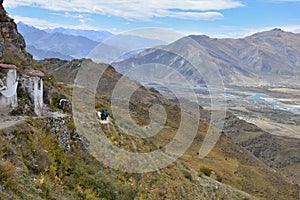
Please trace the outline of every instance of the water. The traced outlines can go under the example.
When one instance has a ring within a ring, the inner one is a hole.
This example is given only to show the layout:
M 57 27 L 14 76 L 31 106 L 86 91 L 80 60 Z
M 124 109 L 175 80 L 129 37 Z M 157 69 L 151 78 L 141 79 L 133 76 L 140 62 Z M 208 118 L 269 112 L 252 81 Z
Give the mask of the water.
M 283 110 L 285 110 L 291 112 L 295 114 L 300 114 L 300 106 L 298 105 L 291 105 L 285 104 L 279 101 L 278 99 L 265 94 L 256 93 L 251 96 L 247 98 L 247 99 L 260 103 L 267 105 L 271 105 L 274 109 Z
M 243 91 L 228 89 L 224 89 L 224 91 L 222 91 L 214 90 L 214 93 L 222 92 L 226 92 L 225 96 L 229 99 L 235 98 L 240 99 L 247 101 L 253 101 L 262 104 L 272 106 L 274 109 L 279 110 L 283 110 L 296 114 L 300 114 L 300 105 L 295 105 L 285 104 L 281 102 L 276 98 L 262 93 L 255 93 L 251 92 Z M 152 87 L 156 89 L 162 93 L 162 94 L 168 98 L 174 98 L 174 95 L 170 89 L 164 86 L 160 83 L 145 83 L 143 84 L 147 87 Z M 212 93 L 205 87 L 195 87 L 193 89 L 196 94 L 206 95 L 210 95 Z M 183 88 L 178 86 L 174 85 L 172 89 L 180 90 L 184 90 Z M 246 95 L 248 97 L 243 97 Z M 237 95 L 240 94 L 242 95 Z

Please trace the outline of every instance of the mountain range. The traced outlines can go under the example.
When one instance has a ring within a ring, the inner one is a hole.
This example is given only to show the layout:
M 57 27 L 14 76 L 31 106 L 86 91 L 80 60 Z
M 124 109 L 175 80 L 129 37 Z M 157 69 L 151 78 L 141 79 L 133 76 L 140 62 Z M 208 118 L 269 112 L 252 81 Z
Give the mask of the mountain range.
M 180 39 L 168 45 L 157 48 L 151 48 L 125 60 L 120 62 L 114 62 L 113 65 L 119 72 L 125 73 L 130 69 L 143 65 L 150 64 L 159 64 L 170 67 L 180 72 L 187 80 L 191 80 L 195 84 L 199 84 L 204 83 L 204 76 L 207 76 L 206 71 L 213 68 L 217 74 L 221 74 L 223 80 L 225 84 L 239 84 L 243 85 L 264 84 L 272 84 L 276 85 L 293 83 L 294 84 L 300 84 L 300 34 L 296 34 L 284 31 L 276 28 L 272 30 L 258 33 L 244 38 L 236 39 L 219 39 L 213 38 L 203 35 L 191 35 Z M 144 78 L 141 76 L 140 81 Z
M 111 37 L 115 35 L 108 31 L 102 31 L 88 30 L 72 29 L 62 28 L 63 27 L 59 28 L 49 29 L 50 28 L 43 30 L 45 31 L 52 34 L 55 33 L 62 33 L 67 35 L 80 36 L 85 37 L 91 40 L 98 42 L 102 42 L 102 41 Z
M 54 56 L 58 58 L 64 59 L 69 58 L 79 58 L 87 56 L 91 50 L 97 46 L 99 42 L 91 40 L 85 37 L 81 36 L 68 35 L 63 33 L 57 32 L 50 33 L 36 28 L 31 26 L 29 26 L 19 22 L 18 25 L 18 29 L 23 36 L 28 46 L 32 48 L 26 49 L 37 59 L 50 58 Z M 41 52 L 38 51 L 41 50 Z
M 88 57 L 93 59 L 96 62 L 109 63 L 109 64 L 115 61 L 123 60 L 139 53 L 146 49 L 153 47 L 167 44 L 166 42 L 158 39 L 152 39 L 139 36 L 122 34 L 119 34 L 104 41 L 91 51 Z
M 166 42 L 160 40 L 132 35 L 121 34 L 115 35 L 107 31 L 82 30 L 61 28 L 49 29 L 42 30 L 25 24 L 19 21 L 18 25 L 18 29 L 22 35 L 23 35 L 27 45 L 27 51 L 33 55 L 34 59 L 39 60 L 47 58 L 57 58 L 65 60 L 71 60 L 75 58 L 83 58 L 88 57 L 92 58 L 98 62 L 104 62 L 108 63 L 116 59 L 120 56 L 126 58 L 139 52 L 147 47 L 148 48 L 160 45 L 166 44 Z M 134 47 L 136 51 L 133 51 L 128 54 L 127 48 Z M 106 51 L 107 47 L 112 51 Z

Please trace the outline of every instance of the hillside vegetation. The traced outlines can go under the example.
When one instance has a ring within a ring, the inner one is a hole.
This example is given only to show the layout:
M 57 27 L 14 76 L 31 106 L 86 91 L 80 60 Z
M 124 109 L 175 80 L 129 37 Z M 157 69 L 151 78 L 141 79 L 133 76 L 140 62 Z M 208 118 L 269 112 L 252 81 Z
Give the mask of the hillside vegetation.
M 221 182 L 260 198 L 273 198 L 284 199 L 287 195 L 291 198 L 297 198 L 297 193 L 298 187 L 278 172 L 268 166 L 258 159 L 252 154 L 233 142 L 230 138 L 222 135 L 219 141 L 211 153 L 203 160 L 199 159 L 197 154 L 208 128 L 209 113 L 201 108 L 200 109 L 202 119 L 200 122 L 198 132 L 191 146 L 179 161 L 181 163 L 189 169 L 198 173 L 207 175 L 219 182 Z M 145 124 L 149 123 L 148 109 L 153 104 L 159 102 L 163 104 L 168 116 L 166 124 L 159 134 L 147 140 L 137 140 L 133 138 L 136 148 L 143 152 L 163 147 L 172 140 L 179 126 L 180 117 L 178 114 L 180 110 L 178 102 L 166 99 L 154 90 L 141 87 L 138 91 L 133 94 L 130 103 L 132 108 L 131 112 L 131 116 L 139 124 Z M 73 82 L 76 74 L 81 66 L 92 62 L 91 60 L 74 60 L 70 62 L 53 59 L 50 59 L 39 62 L 47 68 L 52 75 L 62 82 L 61 85 L 68 86 L 70 97 Z M 101 78 L 97 89 L 96 102 L 96 108 L 110 108 L 110 98 L 115 85 L 122 76 L 116 72 L 113 68 L 103 64 L 98 64 L 99 68 L 107 68 Z M 121 144 L 120 137 L 121 133 L 117 134 L 120 127 L 107 128 L 105 124 L 104 130 L 113 131 L 112 136 L 110 136 L 116 144 Z M 227 128 L 229 132 L 240 129 L 237 121 L 236 124 L 232 124 Z M 129 86 L 123 85 L 124 90 Z M 62 76 L 62 74 L 68 74 L 68 76 Z M 257 127 L 253 130 L 259 131 Z M 186 174 L 187 177 L 194 177 L 189 175 Z

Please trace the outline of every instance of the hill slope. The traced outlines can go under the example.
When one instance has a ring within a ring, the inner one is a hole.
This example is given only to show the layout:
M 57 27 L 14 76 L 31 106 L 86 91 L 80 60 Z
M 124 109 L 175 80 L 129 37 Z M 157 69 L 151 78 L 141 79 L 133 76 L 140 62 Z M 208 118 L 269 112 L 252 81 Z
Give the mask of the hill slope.
M 207 130 L 208 126 L 206 119 L 201 119 L 198 132 L 192 144 L 183 157 L 179 159 L 178 163 L 184 163 L 186 170 L 201 173 L 205 170 L 212 171 L 211 177 L 226 184 L 260 198 L 267 199 L 271 198 L 284 199 L 287 195 L 292 199 L 297 199 L 297 193 L 298 187 L 280 173 L 271 168 L 255 157 L 252 153 L 247 151 L 240 146 L 236 144 L 228 137 L 222 135 L 218 143 L 210 154 L 206 158 L 202 160 L 198 158 L 197 154 Z M 147 124 L 149 116 L 147 115 L 149 107 L 156 102 L 161 102 L 164 106 L 168 115 L 166 127 L 157 135 L 148 140 L 142 140 L 144 144 L 154 144 L 153 148 L 162 147 L 169 143 L 174 136 L 179 125 L 178 121 L 180 121 L 178 114 L 179 110 L 178 103 L 166 99 L 157 92 L 141 87 L 138 91 L 134 93 L 130 101 L 132 117 L 138 124 Z M 41 62 L 57 79 L 65 84 L 72 84 L 77 73 L 81 66 L 93 62 L 90 60 L 74 60 L 70 62 L 66 61 L 62 61 L 55 59 L 48 59 Z M 110 99 L 116 83 L 117 83 L 122 76 L 115 72 L 114 68 L 108 67 L 101 78 L 97 89 L 98 93 L 95 104 L 99 103 L 104 107 L 110 107 Z M 230 132 L 241 128 L 237 125 L 232 125 L 226 131 Z M 209 113 L 201 109 L 201 116 L 209 116 Z M 134 140 L 137 148 L 142 148 L 138 142 Z M 99 64 L 97 68 L 107 67 L 107 65 Z M 123 85 L 123 90 L 130 86 Z M 177 178 L 177 182 L 184 181 Z M 117 143 L 122 143 L 118 138 Z M 62 74 L 68 74 L 68 76 L 62 76 Z M 169 181 L 166 177 L 165 181 Z

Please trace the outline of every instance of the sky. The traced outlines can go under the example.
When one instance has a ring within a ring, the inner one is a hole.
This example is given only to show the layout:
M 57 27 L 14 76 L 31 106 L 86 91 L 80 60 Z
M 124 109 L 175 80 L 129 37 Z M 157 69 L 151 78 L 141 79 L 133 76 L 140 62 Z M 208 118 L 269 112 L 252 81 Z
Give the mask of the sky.
M 21 21 L 26 24 L 34 26 L 40 29 L 61 27 L 77 29 L 100 30 L 106 30 L 116 34 L 137 29 L 150 28 L 154 28 L 169 29 L 185 35 L 196 34 L 202 34 L 217 38 L 238 38 L 247 36 L 257 32 L 280 28 L 288 32 L 300 33 L 300 0 L 203 0 L 152 0 L 150 1 L 134 0 L 41 0 L 4 0 L 4 6 L 10 16 L 17 22 Z

